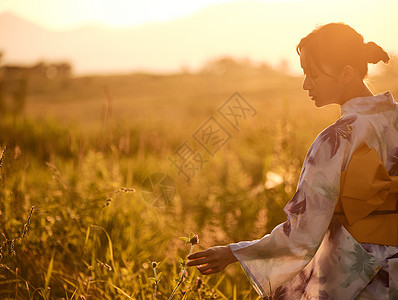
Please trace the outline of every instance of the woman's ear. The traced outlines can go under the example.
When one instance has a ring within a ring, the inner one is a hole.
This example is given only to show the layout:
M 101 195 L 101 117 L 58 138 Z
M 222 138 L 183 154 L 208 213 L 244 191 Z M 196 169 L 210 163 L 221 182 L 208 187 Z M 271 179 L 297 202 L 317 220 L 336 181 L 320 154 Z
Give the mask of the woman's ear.
M 345 65 L 343 69 L 341 75 L 342 73 L 342 80 L 344 84 L 349 84 L 353 80 L 355 76 L 355 72 L 354 68 L 350 65 Z

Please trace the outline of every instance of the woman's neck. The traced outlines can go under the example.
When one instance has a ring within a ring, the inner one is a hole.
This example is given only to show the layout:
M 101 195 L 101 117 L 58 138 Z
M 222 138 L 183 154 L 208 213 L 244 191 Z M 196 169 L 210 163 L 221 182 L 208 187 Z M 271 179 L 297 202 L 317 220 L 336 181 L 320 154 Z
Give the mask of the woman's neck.
M 373 93 L 366 84 L 362 81 L 358 85 L 349 87 L 346 91 L 346 92 L 342 98 L 342 100 L 341 104 L 343 104 L 349 100 L 354 98 L 361 97 L 366 97 L 375 95 Z

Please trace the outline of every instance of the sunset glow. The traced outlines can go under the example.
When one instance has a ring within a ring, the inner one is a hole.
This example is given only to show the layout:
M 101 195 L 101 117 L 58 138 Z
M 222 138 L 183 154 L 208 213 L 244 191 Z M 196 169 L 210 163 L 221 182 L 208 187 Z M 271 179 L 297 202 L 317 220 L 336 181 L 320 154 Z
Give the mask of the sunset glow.
M 161 1 L 157 0 L 139 1 L 117 0 L 113 1 L 101 0 L 92 1 L 92 0 L 81 1 L 77 0 L 61 1 L 41 0 L 37 1 L 21 0 L 3 0 L 0 4 L 0 12 L 12 12 L 18 15 L 41 25 L 52 30 L 64 30 L 74 28 L 82 25 L 95 24 L 117 28 L 129 26 L 134 26 L 154 22 L 168 21 L 188 15 L 210 6 L 230 2 L 238 2 L 231 0 L 213 0 L 191 1 L 177 0 Z M 300 0 L 260 0 L 259 2 L 296 2 Z
M 331 22 L 344 22 L 352 26 L 362 34 L 366 41 L 375 41 L 393 55 L 398 54 L 398 22 L 394 14 L 398 9 L 398 2 L 391 0 L 380 0 L 377 5 L 371 0 L 355 1 L 277 0 L 247 1 L 215 0 L 193 1 L 178 0 L 162 1 L 155 0 L 141 1 L 118 0 L 114 1 L 98 0 L 81 1 L 77 0 L 61 1 L 41 0 L 37 1 L 17 0 L 3 0 L 0 4 L 0 14 L 7 13 L 14 15 L 49 32 L 81 35 L 81 27 L 88 30 L 103 29 L 93 36 L 101 36 L 104 40 L 95 39 L 83 41 L 101 45 L 96 52 L 61 39 L 52 47 L 31 42 L 29 47 L 35 46 L 30 53 L 31 57 L 20 54 L 10 45 L 0 41 L 0 47 L 6 54 L 3 58 L 5 62 L 32 62 L 32 60 L 61 58 L 70 60 L 74 65 L 74 69 L 77 73 L 92 72 L 119 72 L 137 69 L 167 72 L 184 67 L 195 69 L 211 58 L 228 55 L 235 57 L 248 58 L 256 62 L 268 62 L 276 67 L 282 60 L 287 60 L 295 73 L 301 72 L 299 66 L 295 49 L 299 39 L 311 31 L 315 26 Z M 17 36 L 19 28 L 12 26 L 6 29 L 6 35 Z M 112 54 L 115 59 L 110 63 L 107 53 Z M 129 29 L 127 38 L 122 35 L 124 31 Z M 80 54 L 85 48 L 90 54 Z M 117 57 L 126 59 L 118 62 Z M 159 44 L 162 54 L 158 54 Z

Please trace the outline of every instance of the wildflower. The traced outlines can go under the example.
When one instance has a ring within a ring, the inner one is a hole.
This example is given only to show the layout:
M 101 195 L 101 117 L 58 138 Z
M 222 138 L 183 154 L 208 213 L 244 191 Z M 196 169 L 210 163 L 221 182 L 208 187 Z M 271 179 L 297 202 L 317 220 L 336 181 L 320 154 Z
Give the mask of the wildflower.
M 201 278 L 199 277 L 197 277 L 196 284 L 196 289 L 200 289 L 201 285 L 202 287 L 203 282 Z
M 199 243 L 199 240 L 198 235 L 194 235 L 190 240 L 190 242 L 193 246 L 194 245 Z
M 186 270 L 182 270 L 179 274 L 180 277 L 188 277 L 188 271 Z

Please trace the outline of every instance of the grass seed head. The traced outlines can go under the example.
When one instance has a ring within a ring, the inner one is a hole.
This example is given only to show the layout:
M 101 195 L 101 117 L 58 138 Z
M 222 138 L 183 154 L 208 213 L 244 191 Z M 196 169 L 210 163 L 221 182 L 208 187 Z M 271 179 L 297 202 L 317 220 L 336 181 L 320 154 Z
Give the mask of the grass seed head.
M 196 282 L 196 289 L 200 289 L 203 283 L 202 279 L 198 276 Z
M 0 158 L 0 170 L 2 167 L 2 163 L 5 155 L 6 147 L 4 147 L 1 153 Z
M 26 223 L 24 225 L 22 237 L 22 239 L 25 237 L 29 229 L 30 225 L 31 217 L 35 208 L 35 206 L 32 206 Z

